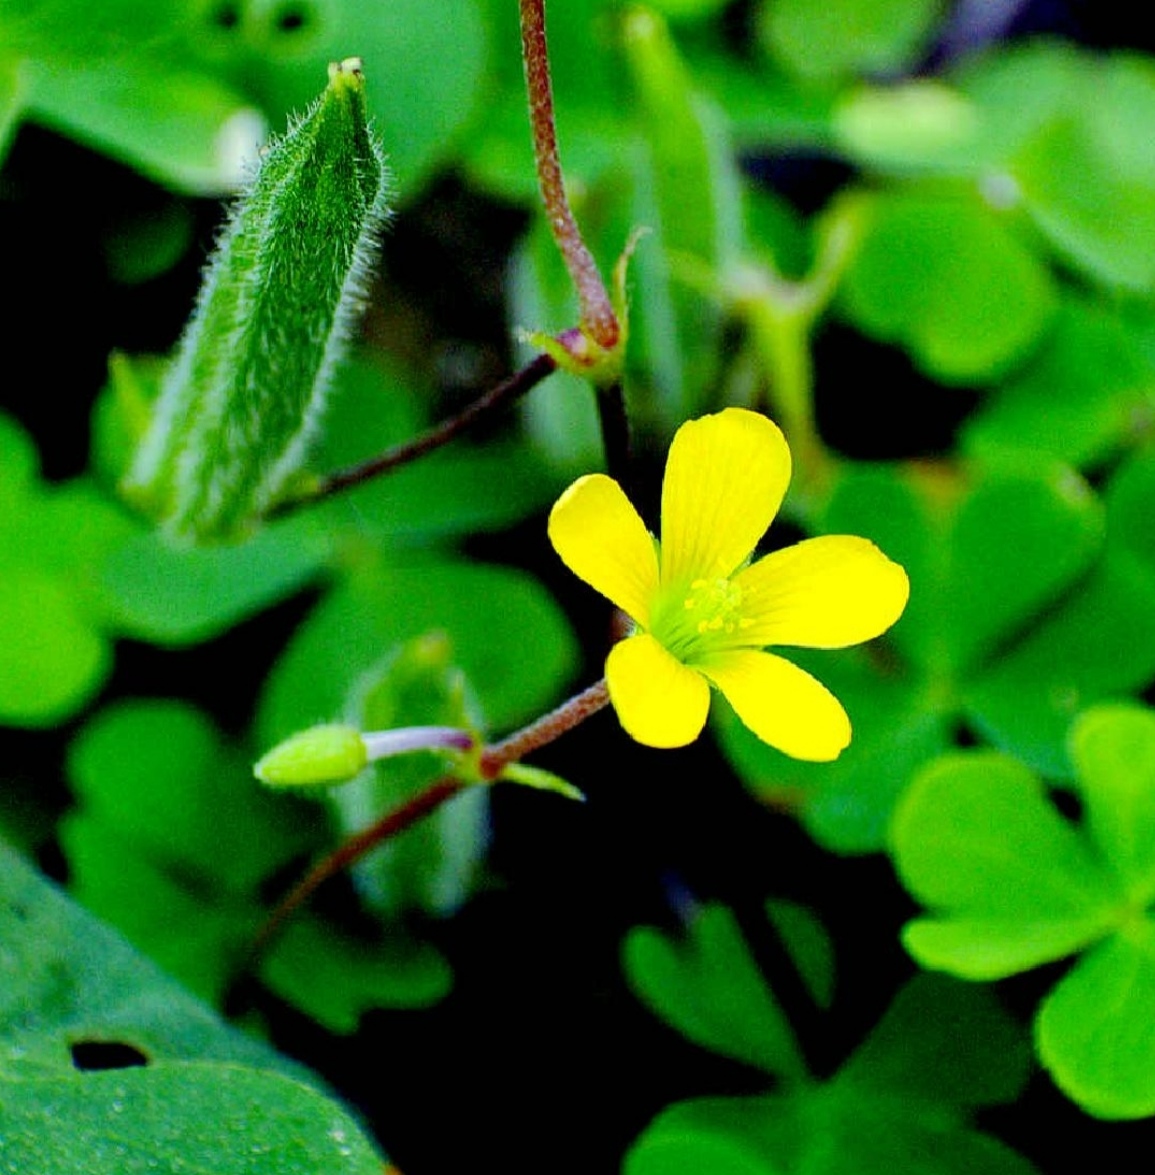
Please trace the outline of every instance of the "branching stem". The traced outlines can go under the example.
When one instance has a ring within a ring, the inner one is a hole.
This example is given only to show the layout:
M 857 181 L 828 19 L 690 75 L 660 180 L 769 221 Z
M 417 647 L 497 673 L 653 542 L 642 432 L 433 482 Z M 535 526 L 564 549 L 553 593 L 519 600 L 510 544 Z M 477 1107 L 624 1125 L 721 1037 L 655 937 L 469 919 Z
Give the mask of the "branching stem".
M 315 865 L 276 906 L 253 941 L 249 959 L 258 959 L 282 930 L 292 914 L 304 904 L 320 886 L 361 859 L 380 844 L 407 830 L 474 783 L 446 775 L 404 803 L 387 813 L 371 826 L 351 836 Z M 479 768 L 483 781 L 495 781 L 505 768 L 553 741 L 605 707 L 609 701 L 608 689 L 603 679 L 505 739 L 485 749 L 480 755 Z

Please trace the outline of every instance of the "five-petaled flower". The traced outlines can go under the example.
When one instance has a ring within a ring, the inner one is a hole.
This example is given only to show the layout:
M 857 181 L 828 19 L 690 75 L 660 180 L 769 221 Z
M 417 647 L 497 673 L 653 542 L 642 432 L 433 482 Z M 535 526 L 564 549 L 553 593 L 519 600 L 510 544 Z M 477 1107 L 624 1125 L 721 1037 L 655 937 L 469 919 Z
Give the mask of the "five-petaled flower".
M 750 556 L 778 510 L 790 479 L 791 457 L 778 426 L 756 412 L 731 408 L 685 423 L 674 435 L 662 487 L 660 544 L 653 538 L 616 481 L 600 473 L 579 478 L 556 502 L 549 519 L 550 540 L 568 567 L 630 616 L 635 630 L 611 649 L 605 667 L 610 698 L 624 728 L 637 741 L 655 747 L 678 747 L 693 741 L 706 723 L 711 685 L 720 690 L 743 722 L 761 739 L 797 759 L 833 760 L 850 741 L 850 723 L 840 703 L 814 678 L 790 662 L 766 650 L 768 645 L 836 649 L 872 639 L 900 617 L 910 592 L 906 573 L 867 539 L 832 534 L 808 539 L 750 562 Z

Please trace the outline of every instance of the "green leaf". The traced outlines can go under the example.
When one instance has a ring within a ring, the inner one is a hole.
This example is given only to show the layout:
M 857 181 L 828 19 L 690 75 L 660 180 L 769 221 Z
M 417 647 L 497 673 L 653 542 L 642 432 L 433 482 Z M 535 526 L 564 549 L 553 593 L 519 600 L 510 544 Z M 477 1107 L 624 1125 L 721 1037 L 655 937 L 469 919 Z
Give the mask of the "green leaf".
M 836 0 L 818 5 L 802 0 L 764 0 L 759 9 L 759 32 L 762 43 L 784 68 L 807 79 L 827 79 L 850 73 L 897 73 L 915 64 L 943 10 L 940 0 Z
M 302 1076 L 303 1071 L 278 1056 L 264 1043 L 229 1028 L 204 1005 L 128 946 L 122 938 L 58 892 L 4 844 L 0 842 L 0 1076 L 6 1080 L 77 1076 L 70 1049 L 74 1043 L 88 1040 L 124 1044 L 152 1060 L 205 1059 L 276 1069 Z
M 452 642 L 456 660 L 476 693 L 490 729 L 501 730 L 533 716 L 552 701 L 576 664 L 575 642 L 557 606 L 536 582 L 511 569 L 433 559 L 392 566 L 371 552 L 362 552 L 363 562 L 329 593 L 297 631 L 269 677 L 260 704 L 258 731 L 260 745 L 270 745 L 321 718 L 339 718 L 351 687 L 387 650 L 408 639 L 435 631 L 444 632 Z
M 96 630 L 74 596 L 57 578 L 37 568 L 18 565 L 7 568 L 0 589 L 0 721 L 12 725 L 33 727 L 50 726 L 71 715 L 94 695 L 110 670 L 112 658 L 108 643 Z
M 787 1175 L 798 1171 L 811 1175 L 882 1175 L 897 1171 L 912 1175 L 1033 1175 L 1032 1165 L 1000 1141 L 966 1126 L 955 1109 L 921 1099 L 857 1090 L 838 1084 L 800 1091 L 788 1097 L 704 1098 L 675 1104 L 662 1112 L 630 1149 L 623 1170 L 627 1175 L 696 1175 L 700 1172 L 723 1172 L 727 1175 Z
M 1150 514 L 1155 505 L 1155 452 L 1140 450 L 1116 470 L 1106 489 L 1105 498 L 1111 523 L 1111 537 L 1119 548 L 1135 556 L 1155 572 L 1155 528 L 1150 527 Z
M 960 156 L 975 150 L 980 124 L 975 106 L 966 97 L 937 79 L 915 78 L 899 84 L 858 87 L 841 99 L 835 109 L 833 130 L 841 146 L 854 159 L 869 166 L 903 172 L 955 169 Z
M 468 788 L 414 826 L 377 847 L 357 862 L 352 871 L 359 892 L 368 906 L 388 920 L 419 910 L 446 917 L 462 905 L 477 882 L 481 863 L 488 846 L 489 790 L 484 787 Z M 454 666 L 452 644 L 442 635 L 424 635 L 400 645 L 359 678 L 343 705 L 346 719 L 365 732 L 416 726 L 444 726 L 474 731 L 480 722 L 477 707 L 461 671 Z M 426 751 L 382 759 L 326 798 L 337 827 L 345 837 L 360 832 L 453 770 L 459 757 Z
M 680 1102 L 664 1110 L 627 1152 L 622 1175 L 698 1175 L 708 1170 L 713 1175 L 786 1175 L 788 1167 L 775 1161 L 774 1153 L 767 1154 L 761 1135 L 782 1115 L 774 1101 L 765 1097 L 742 1099 L 714 1099 Z
M 354 0 L 315 0 L 291 10 L 275 0 L 236 0 L 236 23 L 222 28 L 212 4 L 200 8 L 201 28 L 190 42 L 189 53 L 258 102 L 275 125 L 290 111 L 300 110 L 312 100 L 327 63 L 355 54 L 363 59 L 373 83 L 367 96 L 369 117 L 387 149 L 402 192 L 415 193 L 427 176 L 455 150 L 466 127 L 476 119 L 481 101 L 487 97 L 488 34 L 478 0 L 393 0 L 387 5 L 373 7 Z M 284 20 L 289 10 L 303 17 L 296 25 Z
M 20 63 L 18 59 L 0 57 L 0 164 L 3 161 L 22 110 L 23 102 L 22 84 L 20 73 Z
M 1155 1113 L 1155 937 L 1155 924 L 1144 917 L 1090 951 L 1042 1002 L 1036 1024 L 1036 1039 L 1041 1060 L 1063 1092 L 1088 1112 L 1106 1119 L 1146 1118 Z
M 70 892 L 85 908 L 116 928 L 136 947 L 196 996 L 219 1006 L 260 926 L 263 912 L 255 901 L 236 894 L 220 894 L 206 877 L 175 874 L 160 861 L 145 854 L 122 829 L 100 815 L 74 810 L 58 824 L 59 843 L 68 863 Z
M 801 1171 L 811 1175 L 881 1175 L 895 1171 L 920 1175 L 969 1175 L 975 1171 L 1003 1175 L 1029 1175 L 1033 1167 L 1003 1144 L 969 1127 L 964 1109 L 1012 1099 L 1026 1080 L 1029 1057 L 1024 1036 L 985 990 L 935 977 L 920 977 L 906 987 L 867 1042 L 828 1083 L 808 1083 L 777 1096 L 696 1099 L 671 1105 L 654 1120 L 629 1151 L 623 1170 L 630 1175 L 688 1175 L 717 1170 L 744 1175 L 782 1175 Z
M 627 978 L 638 997 L 652 1010 L 695 1043 L 756 1066 L 776 1076 L 800 1080 L 806 1069 L 790 1026 L 752 957 L 732 913 L 721 905 L 706 905 L 695 910 L 686 926 L 687 939 L 679 944 L 650 927 L 634 927 L 623 943 L 623 962 Z
M 532 510 L 545 508 L 565 485 L 548 473 L 534 448 L 514 439 L 491 438 L 483 444 L 473 444 L 466 438 L 313 508 L 318 528 L 356 534 L 355 542 L 367 531 L 410 542 L 418 538 L 438 537 L 504 528 L 522 520 Z M 325 471 L 353 466 L 419 434 L 428 425 L 423 408 L 435 399 L 435 391 L 420 378 L 385 364 L 351 361 L 337 374 L 323 432 L 312 466 Z M 583 388 L 575 394 L 592 405 L 592 396 Z
M 1144 353 L 1139 339 L 1119 314 L 1090 301 L 1065 298 L 1043 346 L 1021 373 L 988 399 L 981 410 L 964 425 L 963 442 L 966 451 L 987 457 L 1004 454 L 1043 453 L 1081 468 L 1096 465 L 1134 439 L 1146 414 L 1155 409 L 1155 367 Z
M 895 811 L 891 836 L 894 861 L 901 880 L 919 900 L 938 912 L 939 918 L 914 920 L 904 931 L 904 944 L 923 965 L 972 979 L 1002 977 L 1070 954 L 1108 932 L 1118 916 L 1119 896 L 1115 883 L 1079 832 L 1067 823 L 1049 801 L 1043 787 L 1025 766 L 1004 755 L 975 751 L 942 756 L 918 774 Z
M 864 649 L 828 653 L 791 652 L 789 658 L 817 677 L 838 697 L 850 716 L 853 729 L 852 743 L 834 763 L 814 764 L 794 760 L 757 739 L 725 705 L 713 705 L 713 725 L 726 757 L 763 803 L 797 811 L 809 832 L 823 847 L 841 853 L 869 853 L 884 847 L 892 809 L 915 769 L 950 745 L 950 701 L 934 696 L 923 681 L 884 662 L 880 668 Z
M 142 443 L 125 486 L 131 494 L 181 536 L 203 540 L 233 537 L 244 532 L 275 500 L 301 466 L 327 390 L 330 375 L 356 315 L 358 296 L 367 278 L 377 232 L 386 213 L 387 178 L 382 151 L 368 127 L 359 59 L 332 66 L 330 84 L 319 100 L 266 151 L 252 185 L 235 208 L 207 274 L 196 309 L 157 403 L 153 425 Z
M 20 1082 L 0 1081 L 0 1135 L 4 1140 L 4 1156 L 11 1169 L 55 1175 L 116 1171 L 118 1175 L 146 1175 L 163 1165 L 170 1170 L 219 1175 L 313 1175 L 321 1170 L 334 1175 L 380 1175 L 383 1161 L 348 1113 L 315 1091 L 285 1076 L 226 1064 L 203 1062 L 158 1062 L 147 1067 Z
M 119 831 L 137 850 L 179 876 L 211 879 L 214 885 L 239 894 L 251 894 L 262 881 L 297 854 L 311 841 L 303 808 L 260 787 L 238 757 L 228 754 L 214 728 L 201 713 L 180 701 L 123 702 L 98 714 L 80 733 L 69 752 L 68 771 L 83 809 Z
M 805 907 L 782 899 L 769 899 L 765 905 L 766 915 L 786 946 L 787 950 L 810 994 L 820 1008 L 829 1009 L 834 996 L 835 969 L 834 947 L 829 935 L 813 913 Z
M 1009 169 L 1020 190 L 1026 208 L 1060 254 L 1098 280 L 1147 291 L 1155 284 L 1155 265 L 1144 246 L 1155 230 L 1155 157 L 1146 128 L 1155 113 L 1155 70 L 1145 58 L 1121 56 L 1102 59 L 1085 57 L 1065 100 L 1051 119 L 1024 143 L 1009 162 Z
M 313 580 L 330 553 L 330 543 L 315 519 L 303 515 L 265 527 L 245 543 L 224 547 L 177 547 L 160 531 L 138 531 L 106 554 L 97 571 L 102 610 L 112 628 L 125 635 L 163 646 L 179 647 L 211 639 L 259 611 L 296 592 Z
M 1076 591 L 1072 592 L 1020 642 L 967 686 L 963 700 L 969 719 L 986 737 L 1053 779 L 1070 779 L 1072 774 L 1065 741 L 1069 725 L 1080 710 L 1095 702 L 1139 690 L 1155 676 L 1155 614 L 1150 606 L 1155 590 L 1155 568 L 1147 567 L 1117 543 L 1109 543 L 1108 551 Z
M 234 90 L 206 75 L 194 72 L 163 57 L 115 57 L 88 61 L 46 59 L 26 62 L 26 116 L 134 167 L 156 181 L 193 194 L 214 195 L 235 191 L 266 132 L 263 117 Z
M 876 338 L 906 346 L 915 362 L 933 377 L 947 384 L 979 383 L 996 379 L 1029 350 L 1047 324 L 1055 305 L 1054 285 L 1048 271 L 984 204 L 967 195 L 945 196 L 915 190 L 875 196 L 871 224 L 846 276 L 842 294 L 845 311 L 856 325 Z
M 1070 732 L 1071 757 L 1085 801 L 1088 831 L 1138 907 L 1155 900 L 1155 713 L 1136 704 L 1101 704 L 1082 713 Z
M 882 1019 L 835 1078 L 840 1085 L 848 1083 L 860 1089 L 889 1090 L 906 1097 L 974 1107 L 1014 1102 L 1026 1083 L 1031 1071 L 1031 1047 L 1024 1030 L 1004 1009 L 989 988 L 936 975 L 920 974 L 901 989 Z
M 378 943 L 351 938 L 307 915 L 294 917 L 261 965 L 261 979 L 278 995 L 307 1013 L 331 1032 L 346 1035 L 356 1032 L 362 1013 L 375 1008 L 420 1008 L 436 1003 L 451 991 L 453 974 L 446 960 L 430 943 L 414 938 L 399 925 L 392 925 Z
M 158 0 L 142 5 L 139 0 L 106 0 L 98 6 L 90 6 L 79 0 L 4 0 L 0 5 L 0 43 L 18 53 L 75 59 L 79 57 L 108 57 L 130 53 L 151 42 L 174 36 L 189 22 L 189 6 L 182 0 Z
M 701 1175 L 704 1171 L 716 1175 L 786 1175 L 788 1168 L 760 1145 L 764 1121 L 775 1108 L 771 1099 L 704 1099 L 680 1103 L 666 1109 L 628 1150 L 622 1169 L 623 1175 Z
M 716 274 L 737 261 L 741 223 L 739 184 L 727 143 L 727 127 L 713 108 L 698 94 L 664 22 L 654 12 L 639 8 L 627 13 L 622 30 L 623 55 L 635 98 L 636 126 L 643 150 L 636 155 L 635 188 L 638 222 L 653 228 L 655 239 L 642 244 L 635 262 L 638 290 L 632 336 L 649 359 L 648 372 L 657 385 L 658 412 L 670 427 L 705 405 L 721 323 L 719 311 L 701 291 L 679 277 L 679 268 Z
M 934 602 L 942 609 L 938 628 L 953 670 L 970 669 L 1024 626 L 1092 564 L 1102 545 L 1105 521 L 1098 501 L 1085 482 L 1064 466 L 1041 464 L 974 471 L 974 486 L 957 507 L 949 536 L 948 573 L 942 596 Z
M 14 503 L 37 482 L 39 471 L 39 455 L 35 443 L 24 428 L 8 415 L 0 412 L 0 520 L 10 511 Z

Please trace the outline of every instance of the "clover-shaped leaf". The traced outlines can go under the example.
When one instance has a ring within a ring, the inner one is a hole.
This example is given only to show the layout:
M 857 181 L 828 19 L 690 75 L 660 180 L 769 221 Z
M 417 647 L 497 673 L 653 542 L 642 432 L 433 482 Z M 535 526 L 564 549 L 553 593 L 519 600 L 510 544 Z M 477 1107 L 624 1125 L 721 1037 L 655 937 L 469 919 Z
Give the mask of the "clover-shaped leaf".
M 1081 468 L 1092 466 L 1141 435 L 1144 421 L 1155 407 L 1155 367 L 1145 353 L 1141 333 L 1118 312 L 1085 299 L 1066 298 L 1044 342 L 1028 363 L 964 425 L 963 444 L 972 454 L 1043 453 Z
M 752 957 L 732 912 L 722 905 L 707 905 L 695 910 L 686 924 L 686 941 L 676 942 L 651 927 L 635 927 L 623 944 L 623 966 L 636 993 L 650 1007 L 695 1043 L 751 1064 L 774 1075 L 797 1079 L 806 1072 L 792 1029 Z
M 352 685 L 396 644 L 431 631 L 444 631 L 451 639 L 457 660 L 475 689 L 486 720 L 496 730 L 523 720 L 550 698 L 570 671 L 576 655 L 575 642 L 559 609 L 535 581 L 515 570 L 440 558 L 415 559 L 396 566 L 379 549 L 360 550 L 360 559 L 296 631 L 265 684 L 258 719 L 259 742 L 268 747 L 322 717 L 340 716 Z
M 1055 809 L 1041 784 L 1020 763 L 991 752 L 957 753 L 929 765 L 917 778 L 896 810 L 892 836 L 896 868 L 905 883 L 932 911 L 908 924 L 903 935 L 907 948 L 924 965 L 973 979 L 997 978 L 1087 951 L 1040 1005 L 1035 1025 L 1038 1053 L 1060 1088 L 1092 1114 L 1113 1119 L 1155 1115 L 1155 1019 L 1151 1012 L 1155 981 L 1155 855 L 1151 848 L 1155 817 L 1155 713 L 1133 704 L 1110 703 L 1086 711 L 1071 729 L 1071 745 L 1085 818 L 1075 826 Z
M 371 1008 L 421 1007 L 436 1003 L 451 990 L 454 975 L 447 961 L 431 943 L 415 937 L 400 925 L 391 925 L 379 941 L 370 941 L 343 933 L 307 913 L 294 918 L 262 962 L 260 977 L 278 996 L 300 1008 L 333 1033 L 350 1034 L 357 1030 L 362 1013 Z
M 977 199 L 954 198 L 909 191 L 875 198 L 867 234 L 847 274 L 844 290 L 844 307 L 857 326 L 876 337 L 907 347 L 918 366 L 945 383 L 974 383 L 994 379 L 1028 351 L 1045 327 L 1056 303 L 1051 275 L 1033 253 Z
M 1138 568 L 1117 575 L 1104 565 L 1104 510 L 1084 481 L 1066 467 L 1036 459 L 954 472 L 860 468 L 844 474 L 823 517 L 823 530 L 867 535 L 908 570 L 912 593 L 906 612 L 883 643 L 817 659 L 797 658 L 845 701 L 854 731 L 851 745 L 836 762 L 817 770 L 756 745 L 736 721 L 719 721 L 725 751 L 742 775 L 771 803 L 797 808 L 817 839 L 844 852 L 881 848 L 893 803 L 917 767 L 950 745 L 952 730 L 962 717 L 995 731 L 993 700 L 980 707 L 1008 663 L 1033 656 L 1041 641 L 1077 650 L 1056 665 L 1051 657 L 1031 676 L 1020 673 L 1006 695 L 996 741 L 1007 750 L 1065 763 L 1063 740 L 1070 714 L 1062 711 L 1070 692 L 1048 691 L 1049 678 L 1060 671 L 1077 686 L 1080 700 L 1141 683 L 1154 667 L 1155 638 L 1100 650 L 1089 632 L 1065 618 L 1068 610 L 1102 609 L 1109 599 L 1113 626 L 1145 633 L 1151 609 L 1142 603 L 1144 573 Z M 1147 486 L 1143 481 L 1126 499 L 1138 510 Z
M 904 884 L 940 916 L 914 920 L 904 931 L 904 943 L 921 963 L 971 979 L 998 978 L 1063 957 L 1101 937 L 1115 918 L 1119 895 L 1114 880 L 1087 843 L 1049 801 L 1043 787 L 1025 766 L 997 752 L 972 752 L 943 756 L 921 771 L 896 808 L 892 835 L 896 864 Z
M 623 1170 L 629 1175 L 688 1175 L 702 1171 L 741 1175 L 774 1175 L 792 1171 L 880 1173 L 897 1169 L 930 1175 L 979 1171 L 1021 1175 L 1032 1168 L 1008 1147 L 968 1126 L 966 1109 L 1014 1100 L 1026 1079 L 1030 1050 L 1022 1030 L 984 989 L 940 977 L 920 976 L 902 990 L 872 1034 L 829 1081 L 791 1080 L 782 1063 L 797 1055 L 792 1039 L 781 1035 L 781 1011 L 756 967 L 729 911 L 717 905 L 698 911 L 690 925 L 691 941 L 677 948 L 655 931 L 635 929 L 627 940 L 625 958 L 631 983 L 651 1008 L 695 1042 L 753 1063 L 788 1081 L 782 1092 L 754 1097 L 697 1099 L 668 1106 L 629 1150 Z M 745 994 L 734 998 L 734 975 Z M 756 1054 L 767 1043 L 772 1049 L 760 1058 Z
M 1150 252 L 1145 246 L 1155 225 L 1155 158 L 1148 129 L 1155 105 L 1155 74 L 1149 61 L 1128 54 L 1091 55 L 1064 43 L 1042 41 L 987 56 L 961 74 L 959 83 L 976 104 L 983 131 L 982 150 L 972 151 L 971 168 L 976 166 L 1025 209 L 1055 253 L 1093 279 L 1130 288 L 1149 290 L 1155 278 Z

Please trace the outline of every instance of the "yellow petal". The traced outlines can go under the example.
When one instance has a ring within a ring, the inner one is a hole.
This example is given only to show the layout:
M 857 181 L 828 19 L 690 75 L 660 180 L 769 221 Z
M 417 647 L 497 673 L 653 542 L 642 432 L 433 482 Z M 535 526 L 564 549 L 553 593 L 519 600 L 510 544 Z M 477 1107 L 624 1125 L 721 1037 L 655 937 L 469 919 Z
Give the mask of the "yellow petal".
M 618 643 L 611 649 L 606 665 L 606 677 L 611 701 L 626 732 L 638 742 L 654 747 L 667 748 L 687 745 L 697 737 L 705 724 L 709 705 L 709 685 L 700 674 L 679 662 L 650 634 L 637 634 Z
M 727 576 L 747 558 L 768 528 L 781 503 L 790 479 L 791 461 L 786 441 L 777 426 L 764 416 L 744 409 L 732 408 L 685 423 L 678 430 L 671 445 L 663 482 L 661 550 L 663 584 Z
M 855 536 L 836 535 L 813 538 L 770 554 L 738 573 L 733 582 L 741 593 L 741 643 L 750 646 L 783 645 L 820 648 L 843 647 L 871 639 L 888 629 L 900 616 L 909 596 L 909 583 L 904 569 L 887 558 L 872 542 Z
M 578 576 L 608 598 L 642 626 L 649 624 L 650 606 L 658 586 L 658 563 L 653 540 L 617 482 L 601 473 L 581 477 L 567 489 L 554 505 L 549 518 L 548 531 L 551 542 L 566 565 Z
M 751 650 L 737 650 L 716 655 L 701 663 L 699 668 L 721 691 L 745 725 L 765 742 L 795 758 L 813 761 L 834 760 L 850 742 L 851 731 L 849 720 L 840 703 L 821 683 L 793 664 L 773 654 Z

